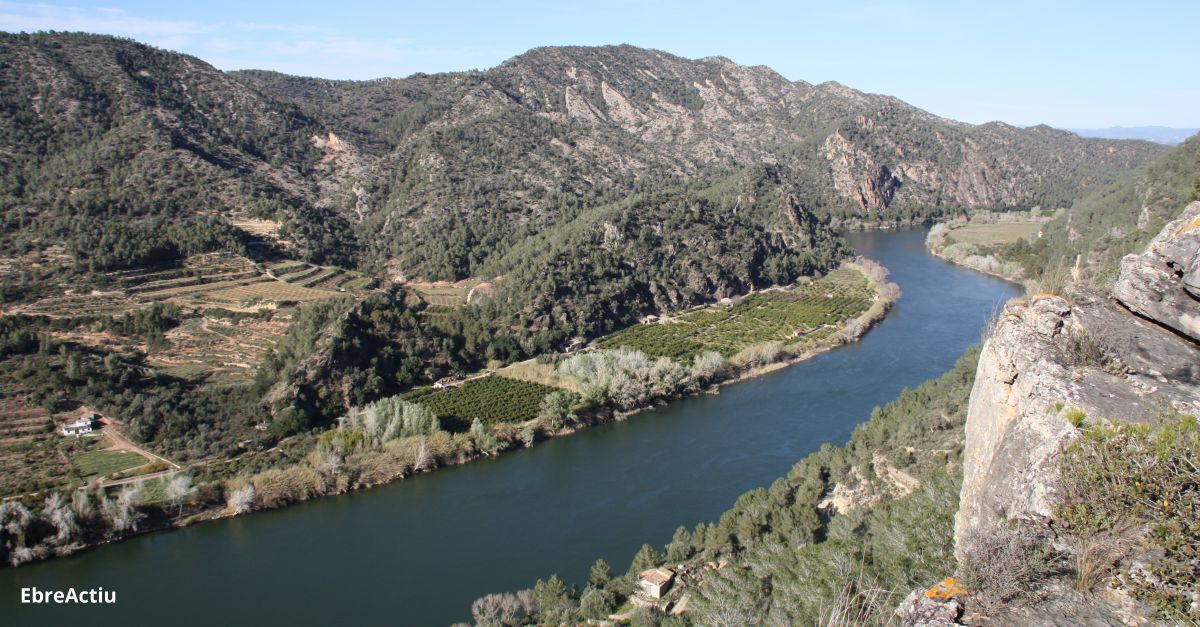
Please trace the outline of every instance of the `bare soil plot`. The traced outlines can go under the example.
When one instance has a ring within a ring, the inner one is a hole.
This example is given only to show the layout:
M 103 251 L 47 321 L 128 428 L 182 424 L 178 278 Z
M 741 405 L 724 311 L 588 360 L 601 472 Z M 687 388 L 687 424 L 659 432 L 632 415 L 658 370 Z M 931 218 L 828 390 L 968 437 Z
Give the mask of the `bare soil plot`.
M 477 295 L 490 294 L 492 286 L 490 282 L 475 278 L 471 278 L 452 283 L 447 281 L 430 282 L 412 281 L 406 283 L 405 287 L 413 291 L 430 305 L 444 307 L 458 307 L 475 301 Z
M 260 219 L 244 218 L 229 219 L 231 225 L 259 238 L 267 239 L 278 240 L 279 236 L 279 232 L 282 226 L 281 222 Z

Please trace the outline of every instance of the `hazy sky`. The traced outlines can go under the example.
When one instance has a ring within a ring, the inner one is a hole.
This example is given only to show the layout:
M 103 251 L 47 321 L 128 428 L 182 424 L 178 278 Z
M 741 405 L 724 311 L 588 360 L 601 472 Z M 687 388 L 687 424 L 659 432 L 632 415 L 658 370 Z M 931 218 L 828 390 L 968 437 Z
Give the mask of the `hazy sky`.
M 1160 125 L 1200 128 L 1200 47 L 1195 30 L 1200 21 L 1200 0 L 1081 2 L 996 0 L 989 2 L 849 1 L 760 3 L 729 1 L 606 0 L 602 2 L 461 2 L 430 0 L 419 2 L 268 2 L 212 0 L 193 2 L 106 0 L 99 2 L 0 2 L 0 31 L 67 30 L 116 34 L 198 56 L 222 69 L 258 68 L 319 77 L 361 79 L 488 67 L 530 48 L 545 45 L 635 44 L 693 58 L 722 54 L 741 64 L 769 66 L 790 79 L 816 83 L 832 79 L 860 90 L 893 95 L 941 116 L 977 123 L 998 119 L 1017 125 L 1045 123 L 1061 127 L 1086 127 Z

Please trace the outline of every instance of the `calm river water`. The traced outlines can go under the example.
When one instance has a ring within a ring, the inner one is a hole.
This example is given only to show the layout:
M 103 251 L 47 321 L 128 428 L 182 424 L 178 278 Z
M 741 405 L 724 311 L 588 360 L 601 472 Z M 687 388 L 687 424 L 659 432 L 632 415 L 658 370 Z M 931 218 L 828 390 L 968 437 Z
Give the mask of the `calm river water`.
M 270 511 L 145 536 L 66 558 L 0 571 L 0 625 L 220 625 L 243 624 L 338 625 L 441 625 L 468 620 L 470 602 L 485 593 L 530 587 L 536 578 L 556 572 L 569 582 L 583 582 L 594 559 L 604 557 L 622 573 L 641 543 L 666 544 L 677 526 L 715 520 L 742 493 L 782 477 L 797 460 L 826 443 L 845 443 L 855 426 L 901 391 L 946 371 L 969 345 L 977 343 L 986 318 L 1017 290 L 1012 285 L 944 263 L 925 252 L 923 230 L 851 234 L 854 248 L 888 266 L 905 294 L 886 319 L 859 342 L 769 375 L 723 388 L 721 394 L 689 398 L 621 422 L 593 428 L 520 451 L 372 489 Z M 57 590 L 103 588 L 117 591 L 116 605 L 57 607 L 20 605 L 21 587 Z

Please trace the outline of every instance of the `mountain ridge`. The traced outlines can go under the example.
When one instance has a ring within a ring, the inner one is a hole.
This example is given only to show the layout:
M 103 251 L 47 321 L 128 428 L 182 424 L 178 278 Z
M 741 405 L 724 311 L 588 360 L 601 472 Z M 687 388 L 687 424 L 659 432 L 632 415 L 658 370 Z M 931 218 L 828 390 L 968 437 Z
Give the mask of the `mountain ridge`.
M 781 174 L 771 182 L 792 204 L 834 223 L 910 218 L 973 208 L 1062 204 L 1159 154 L 1153 143 L 1089 140 L 996 124 L 976 126 L 945 120 L 887 96 L 865 94 L 833 82 L 790 81 L 765 66 L 742 67 L 721 56 L 694 60 L 632 46 L 535 48 L 487 70 L 364 81 L 328 81 L 257 71 L 220 72 L 201 60 L 126 40 L 83 34 L 7 34 L 0 38 L 8 80 L 0 88 L 0 130 L 18 139 L 2 160 L 11 167 L 1 186 L 9 226 L 37 233 L 6 238 L 7 249 L 65 243 L 77 263 L 105 268 L 234 244 L 247 238 L 230 225 L 233 217 L 278 220 L 282 236 L 312 261 L 359 267 L 395 277 L 460 278 L 473 275 L 530 235 L 557 228 L 577 215 L 650 189 L 695 189 L 772 167 Z M 134 233 L 114 248 L 133 251 L 110 259 L 96 259 L 98 244 L 77 226 L 81 216 L 113 215 L 115 210 Z M 143 251 L 139 239 L 159 231 L 167 214 L 193 221 L 202 241 L 167 241 Z M 428 243 L 446 240 L 451 232 L 461 234 L 463 251 L 452 256 Z M 735 194 L 722 199 L 724 211 L 740 205 Z M 47 190 L 71 190 L 67 200 Z

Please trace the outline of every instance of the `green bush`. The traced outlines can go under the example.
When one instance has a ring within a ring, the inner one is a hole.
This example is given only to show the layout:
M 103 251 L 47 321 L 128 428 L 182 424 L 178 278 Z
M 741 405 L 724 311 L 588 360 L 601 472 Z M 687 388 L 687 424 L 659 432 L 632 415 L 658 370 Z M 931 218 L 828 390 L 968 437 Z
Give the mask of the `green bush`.
M 1062 499 L 1057 514 L 1067 532 L 1082 541 L 1104 536 L 1128 536 L 1126 530 L 1133 527 L 1136 536 L 1115 550 L 1142 556 L 1139 568 L 1117 568 L 1113 575 L 1114 584 L 1126 589 L 1135 598 L 1154 606 L 1163 617 L 1194 620 L 1199 616 L 1190 608 L 1200 574 L 1200 430 L 1193 416 L 1169 416 L 1153 426 L 1145 424 L 1120 424 L 1093 427 L 1066 449 L 1062 458 Z M 1089 575 L 1077 567 L 1077 576 Z

